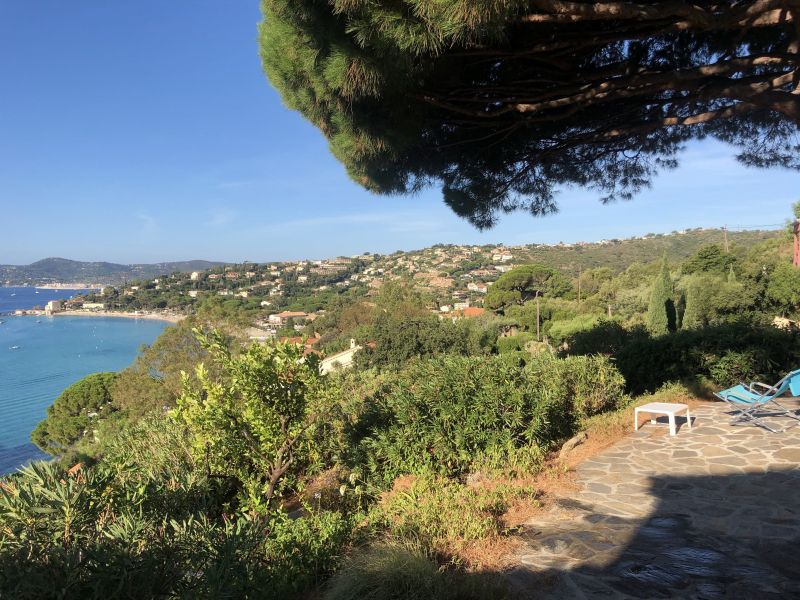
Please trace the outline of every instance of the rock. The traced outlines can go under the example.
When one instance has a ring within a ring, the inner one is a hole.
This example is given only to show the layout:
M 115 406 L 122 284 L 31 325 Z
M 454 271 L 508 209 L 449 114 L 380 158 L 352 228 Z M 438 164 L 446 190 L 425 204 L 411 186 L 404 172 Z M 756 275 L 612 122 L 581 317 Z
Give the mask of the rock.
M 479 472 L 474 472 L 467 475 L 465 482 L 467 486 L 472 487 L 476 486 L 481 485 L 488 479 L 483 473 Z
M 564 443 L 559 453 L 559 459 L 562 459 L 577 446 L 584 442 L 588 437 L 587 433 L 584 431 L 579 433 Z

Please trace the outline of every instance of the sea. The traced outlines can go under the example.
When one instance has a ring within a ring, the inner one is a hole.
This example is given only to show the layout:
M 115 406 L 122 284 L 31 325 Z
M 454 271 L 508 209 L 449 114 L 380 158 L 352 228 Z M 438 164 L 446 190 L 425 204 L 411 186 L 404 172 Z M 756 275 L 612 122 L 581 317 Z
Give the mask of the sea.
M 48 407 L 65 388 L 87 375 L 99 371 L 115 371 L 123 369 L 132 363 L 142 345 L 152 343 L 168 324 L 160 321 L 112 317 L 54 316 L 14 316 L 7 314 L 18 309 L 29 309 L 46 304 L 48 300 L 68 298 L 84 290 L 38 290 L 28 287 L 0 287 L 0 405 L 0 474 L 9 473 L 32 460 L 50 458 L 29 441 L 30 433 L 45 415 Z

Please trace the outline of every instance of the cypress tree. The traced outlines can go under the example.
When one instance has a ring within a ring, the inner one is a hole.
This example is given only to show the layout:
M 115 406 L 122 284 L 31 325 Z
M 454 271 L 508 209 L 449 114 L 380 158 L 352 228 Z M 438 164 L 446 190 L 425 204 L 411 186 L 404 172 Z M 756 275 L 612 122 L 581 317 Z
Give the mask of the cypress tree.
M 662 335 L 675 330 L 676 315 L 675 306 L 672 297 L 672 282 L 665 256 L 662 260 L 661 270 L 655 281 L 650 300 L 647 313 L 647 329 L 653 336 Z
M 693 329 L 702 326 L 702 319 L 700 313 L 700 303 L 698 285 L 696 282 L 692 282 L 686 291 L 686 306 L 683 315 L 681 326 L 682 329 Z
M 687 301 L 686 297 L 686 293 L 681 293 L 678 297 L 676 304 L 676 329 L 683 329 L 684 318 L 686 311 Z

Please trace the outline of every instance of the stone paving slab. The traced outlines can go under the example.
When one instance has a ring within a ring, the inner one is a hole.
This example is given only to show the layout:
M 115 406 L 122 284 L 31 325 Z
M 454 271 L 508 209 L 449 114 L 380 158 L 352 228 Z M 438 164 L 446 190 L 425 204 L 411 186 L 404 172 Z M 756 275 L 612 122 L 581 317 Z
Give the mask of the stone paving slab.
M 727 404 L 707 403 L 692 411 L 693 429 L 679 424 L 678 436 L 667 436 L 650 424 L 575 468 L 580 489 L 568 498 L 557 498 L 549 512 L 527 523 L 523 535 L 526 542 L 518 557 L 522 565 L 513 578 L 528 590 L 535 585 L 536 597 L 551 599 L 640 598 L 743 599 L 800 599 L 800 425 L 776 434 L 754 426 L 731 426 Z M 786 417 L 767 419 L 773 427 L 784 428 L 795 423 Z M 791 407 L 800 410 L 800 402 L 792 401 Z

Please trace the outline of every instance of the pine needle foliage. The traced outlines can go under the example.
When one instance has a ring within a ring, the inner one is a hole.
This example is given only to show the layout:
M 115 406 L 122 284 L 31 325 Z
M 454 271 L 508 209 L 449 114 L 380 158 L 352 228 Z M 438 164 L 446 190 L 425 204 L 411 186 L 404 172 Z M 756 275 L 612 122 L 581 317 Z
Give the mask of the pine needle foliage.
M 600 2 L 545 0 L 262 0 L 263 21 L 259 30 L 261 59 L 267 75 L 289 107 L 300 112 L 326 135 L 332 152 L 359 184 L 379 193 L 409 193 L 428 185 L 440 186 L 449 207 L 479 227 L 490 227 L 501 213 L 521 208 L 537 216 L 556 211 L 555 192 L 566 184 L 595 189 L 603 201 L 630 198 L 650 181 L 657 171 L 675 166 L 677 153 L 688 139 L 712 136 L 739 149 L 742 162 L 755 166 L 800 167 L 800 100 L 793 90 L 798 77 L 796 11 L 776 10 L 777 2 L 645 1 Z

